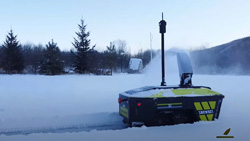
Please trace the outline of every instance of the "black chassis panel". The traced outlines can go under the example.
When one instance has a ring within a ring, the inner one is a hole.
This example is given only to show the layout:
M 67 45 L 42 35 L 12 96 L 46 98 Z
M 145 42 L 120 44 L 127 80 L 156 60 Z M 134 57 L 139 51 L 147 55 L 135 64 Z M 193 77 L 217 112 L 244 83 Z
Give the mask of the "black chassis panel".
M 200 120 L 200 114 L 199 112 L 194 105 L 194 102 L 203 102 L 216 101 L 216 105 L 214 109 L 213 110 L 213 119 L 211 120 L 218 119 L 219 117 L 220 109 L 222 101 L 224 97 L 223 95 L 207 96 L 191 97 L 179 97 L 159 98 L 138 98 L 128 97 L 121 95 L 118 96 L 123 99 L 123 102 L 119 104 L 119 107 L 123 107 L 127 109 L 128 113 L 127 118 L 123 115 L 121 115 L 121 108 L 119 108 L 119 111 L 120 115 L 124 117 L 125 122 L 129 123 L 136 122 L 144 122 L 144 123 L 152 121 L 157 115 L 161 110 L 162 113 L 162 111 L 166 113 L 178 111 L 185 111 L 190 110 L 188 111 L 193 111 L 194 115 L 194 121 L 196 121 Z M 164 106 L 164 104 L 170 104 L 168 103 L 172 103 L 174 104 L 171 106 Z M 139 105 L 138 107 L 137 103 L 141 103 L 140 107 Z

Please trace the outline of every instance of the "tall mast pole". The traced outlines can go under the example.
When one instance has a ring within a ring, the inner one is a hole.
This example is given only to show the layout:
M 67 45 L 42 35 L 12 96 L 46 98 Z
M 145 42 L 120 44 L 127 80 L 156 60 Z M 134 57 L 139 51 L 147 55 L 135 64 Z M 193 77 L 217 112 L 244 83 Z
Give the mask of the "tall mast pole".
M 161 49 L 162 63 L 162 79 L 161 86 L 166 86 L 165 77 L 165 62 L 164 47 L 164 33 L 166 33 L 166 27 L 167 23 L 163 18 L 163 12 L 162 15 L 162 19 L 159 23 L 160 30 L 161 36 Z

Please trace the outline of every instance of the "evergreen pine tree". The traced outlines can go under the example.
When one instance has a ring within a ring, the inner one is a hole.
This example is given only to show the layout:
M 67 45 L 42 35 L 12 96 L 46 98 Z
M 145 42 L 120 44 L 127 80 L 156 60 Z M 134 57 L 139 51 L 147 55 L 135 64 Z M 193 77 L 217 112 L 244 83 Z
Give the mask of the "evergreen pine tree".
M 17 35 L 14 35 L 12 28 L 6 37 L 6 39 L 2 47 L 2 65 L 4 72 L 10 74 L 20 73 L 23 71 L 24 67 L 24 61 L 22 53 L 22 49 L 21 46 L 17 40 Z
M 112 75 L 112 72 L 115 67 L 117 63 L 117 51 L 114 44 L 113 46 L 111 42 L 110 45 L 111 46 L 107 46 L 107 50 L 104 52 L 106 56 L 105 59 L 106 57 L 106 64 L 107 68 L 111 69 L 110 70 L 110 74 Z
M 41 74 L 52 75 L 62 74 L 64 71 L 63 72 L 63 67 L 61 59 L 61 54 L 60 50 L 57 46 L 57 44 L 53 42 L 53 38 L 52 41 L 47 43 L 46 48 L 42 62 L 41 61 L 40 71 L 39 71 Z
M 90 72 L 90 62 L 91 64 L 89 57 L 88 58 L 90 51 L 90 39 L 88 39 L 88 38 L 90 34 L 89 32 L 86 32 L 86 25 L 84 25 L 84 21 L 85 20 L 81 19 L 81 23 L 79 25 L 78 23 L 79 32 L 76 32 L 77 37 L 75 39 L 74 37 L 74 42 L 72 43 L 76 50 L 76 52 L 71 51 L 73 55 L 73 66 L 76 73 L 81 73 L 79 74 L 86 73 Z

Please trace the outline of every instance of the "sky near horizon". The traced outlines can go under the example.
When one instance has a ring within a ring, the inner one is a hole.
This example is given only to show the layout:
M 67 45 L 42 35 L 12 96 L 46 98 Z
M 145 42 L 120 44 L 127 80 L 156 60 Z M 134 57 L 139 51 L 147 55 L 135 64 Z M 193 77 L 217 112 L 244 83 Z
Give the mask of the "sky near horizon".
M 165 41 L 166 48 L 178 47 L 185 49 L 191 49 L 198 48 L 202 46 L 211 47 L 225 43 L 242 37 L 250 36 L 250 0 L 188 0 L 105 0 L 25 0 L 16 0 L 6 1 L 2 0 L 0 3 L 0 44 L 2 44 L 11 28 L 13 29 L 14 33 L 18 35 L 18 39 L 22 44 L 27 43 L 41 44 L 46 45 L 52 38 L 57 43 L 61 50 L 69 50 L 73 48 L 72 43 L 75 33 L 78 29 L 77 25 L 82 17 L 87 25 L 87 31 L 90 31 L 90 37 L 92 45 L 96 44 L 96 48 L 100 51 L 105 50 L 109 43 L 118 39 L 126 41 L 128 49 L 133 53 L 141 49 L 145 50 L 150 48 L 150 31 L 153 36 L 153 49 L 160 49 L 160 36 L 158 23 L 161 19 L 161 12 L 164 12 L 164 18 L 167 22 Z

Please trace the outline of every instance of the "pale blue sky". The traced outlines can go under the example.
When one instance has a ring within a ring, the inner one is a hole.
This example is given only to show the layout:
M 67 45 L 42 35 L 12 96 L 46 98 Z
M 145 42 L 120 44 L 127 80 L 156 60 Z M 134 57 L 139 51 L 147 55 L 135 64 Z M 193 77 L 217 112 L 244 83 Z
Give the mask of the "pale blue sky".
M 128 46 L 133 53 L 142 48 L 145 50 L 149 48 L 149 33 L 151 32 L 153 36 L 153 49 L 160 49 L 160 37 L 158 23 L 161 19 L 161 12 L 164 12 L 164 19 L 168 22 L 165 40 L 166 48 L 177 47 L 188 49 L 195 48 L 205 45 L 210 47 L 228 42 L 235 39 L 245 37 L 250 35 L 250 0 L 38 0 L 1 0 L 0 5 L 0 44 L 2 44 L 8 31 L 12 28 L 17 35 L 21 43 L 31 42 L 36 44 L 40 43 L 45 44 L 53 38 L 54 40 L 62 50 L 69 50 L 72 46 L 73 37 L 75 37 L 75 32 L 78 30 L 77 25 L 82 17 L 87 25 L 87 30 L 91 32 L 90 37 L 92 45 L 96 44 L 98 50 L 104 50 L 110 42 L 119 39 L 127 41 Z

